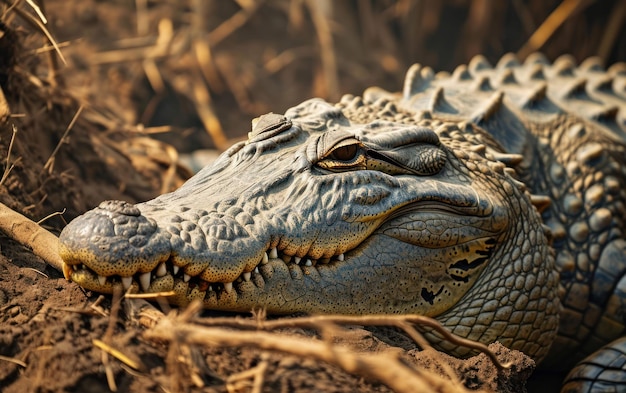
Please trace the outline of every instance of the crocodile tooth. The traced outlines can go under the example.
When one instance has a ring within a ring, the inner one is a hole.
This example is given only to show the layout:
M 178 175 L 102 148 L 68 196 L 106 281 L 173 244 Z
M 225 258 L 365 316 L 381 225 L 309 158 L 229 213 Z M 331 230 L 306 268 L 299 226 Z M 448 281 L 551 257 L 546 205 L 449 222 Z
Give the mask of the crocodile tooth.
M 188 282 L 190 280 L 191 276 L 185 273 L 183 275 L 183 280 L 184 282 Z
M 157 277 L 161 277 L 167 274 L 167 269 L 165 263 L 160 263 L 156 271 L 156 275 Z
M 151 272 L 148 272 L 141 274 L 139 277 L 140 284 L 143 291 L 147 291 L 150 285 L 151 281 Z
M 226 283 L 222 284 L 224 285 L 224 289 L 227 293 L 228 292 L 232 291 L 233 287 L 233 283 L 231 282 Z
M 211 285 L 209 285 L 207 290 L 209 291 L 213 291 L 213 286 Z
M 104 276 L 98 275 L 98 279 L 99 283 L 101 286 L 105 285 L 106 281 L 106 277 Z
M 179 271 L 180 268 L 176 265 L 173 265 L 173 274 L 176 275 Z
M 311 266 L 313 265 L 311 260 L 309 259 L 307 259 L 304 265 L 305 266 Z
M 299 266 L 301 259 L 301 258 L 296 256 L 294 259 L 295 264 L 298 264 Z
M 121 277 L 121 279 L 123 286 L 124 290 L 125 290 L 129 289 L 132 283 L 132 277 Z
M 281 256 L 281 258 L 285 263 L 289 263 L 291 261 L 292 257 L 289 255 L 284 254 L 284 255 Z
M 244 272 L 243 275 L 244 280 L 246 281 L 250 281 L 251 276 L 251 272 Z
M 269 260 L 269 258 L 267 252 L 265 252 L 264 251 L 263 256 L 261 263 L 263 264 L 267 264 Z
M 71 276 L 74 271 L 74 269 L 72 266 L 65 263 L 63 263 L 62 267 L 64 278 L 71 281 Z
M 344 253 L 342 253 L 338 255 L 337 258 L 338 261 L 344 261 L 345 258 Z
M 258 267 L 255 267 L 254 271 L 256 274 L 260 274 Z
M 269 256 L 269 258 L 278 258 L 278 255 L 277 248 L 275 247 L 271 249 Z

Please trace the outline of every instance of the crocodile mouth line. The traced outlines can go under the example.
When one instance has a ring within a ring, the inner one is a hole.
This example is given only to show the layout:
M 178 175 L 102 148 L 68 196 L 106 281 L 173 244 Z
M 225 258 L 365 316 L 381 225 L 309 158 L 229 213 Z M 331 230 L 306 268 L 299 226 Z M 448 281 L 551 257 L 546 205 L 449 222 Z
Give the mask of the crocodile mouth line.
M 231 293 L 235 288 L 235 284 L 246 282 L 257 283 L 263 285 L 265 280 L 259 268 L 273 260 L 280 260 L 288 267 L 317 267 L 345 261 L 345 252 L 328 258 L 314 259 L 308 256 L 300 257 L 285 254 L 275 246 L 263 253 L 262 257 L 252 271 L 243 272 L 232 282 L 211 282 L 200 279 L 200 275 L 192 276 L 184 272 L 184 268 L 174 264 L 171 258 L 158 264 L 155 269 L 144 273 L 138 272 L 131 276 L 124 277 L 119 275 L 104 276 L 98 274 L 84 263 L 72 265 L 65 263 L 63 267 L 63 272 L 66 277 L 85 285 L 85 280 L 91 282 L 98 288 L 89 288 L 90 284 L 84 286 L 89 289 L 111 294 L 115 286 L 121 285 L 124 291 L 128 291 L 131 287 L 135 287 L 137 291 L 145 293 L 158 292 L 163 292 L 174 289 L 181 282 L 187 285 L 187 294 L 196 289 L 201 292 L 206 292 L 205 297 L 209 298 L 212 294 Z

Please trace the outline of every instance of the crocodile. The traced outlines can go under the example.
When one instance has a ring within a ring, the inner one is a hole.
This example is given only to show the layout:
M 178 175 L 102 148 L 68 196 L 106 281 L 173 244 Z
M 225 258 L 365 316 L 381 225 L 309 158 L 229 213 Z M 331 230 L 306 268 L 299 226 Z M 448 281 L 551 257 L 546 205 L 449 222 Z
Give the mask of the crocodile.
M 564 391 L 586 391 L 626 382 L 626 141 L 626 64 L 618 63 L 607 70 L 597 58 L 590 58 L 578 65 L 570 55 L 551 63 L 541 54 L 532 54 L 523 63 L 509 53 L 493 67 L 482 55 L 446 74 L 416 64 L 408 70 L 403 89 L 396 93 L 370 87 L 360 96 L 346 95 L 336 104 L 312 98 L 280 114 L 270 113 L 253 120 L 247 140 L 237 143 L 175 191 L 136 205 L 110 200 L 70 222 L 61 233 L 59 250 L 67 277 L 89 290 L 110 294 L 116 286 L 142 292 L 173 291 L 170 301 L 181 306 L 198 299 L 209 309 L 244 311 L 263 306 L 269 313 L 418 314 L 435 317 L 454 334 L 485 343 L 498 341 L 510 348 L 520 350 L 548 367 L 570 367 L 582 360 L 565 381 Z M 469 349 L 453 346 L 427 332 L 446 352 L 467 357 Z

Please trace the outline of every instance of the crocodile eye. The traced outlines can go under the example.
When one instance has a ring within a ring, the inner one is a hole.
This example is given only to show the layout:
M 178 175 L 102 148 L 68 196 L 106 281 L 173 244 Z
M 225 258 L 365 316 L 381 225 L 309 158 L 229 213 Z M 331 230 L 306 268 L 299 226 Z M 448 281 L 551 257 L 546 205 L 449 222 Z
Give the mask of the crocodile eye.
M 329 154 L 328 158 L 339 161 L 353 161 L 356 156 L 358 152 L 358 148 L 356 144 L 350 144 L 352 145 L 341 146 L 335 149 Z
M 321 168 L 336 172 L 365 169 L 366 163 L 365 152 L 358 140 L 352 138 L 346 139 L 338 143 L 325 153 L 317 163 L 317 166 Z

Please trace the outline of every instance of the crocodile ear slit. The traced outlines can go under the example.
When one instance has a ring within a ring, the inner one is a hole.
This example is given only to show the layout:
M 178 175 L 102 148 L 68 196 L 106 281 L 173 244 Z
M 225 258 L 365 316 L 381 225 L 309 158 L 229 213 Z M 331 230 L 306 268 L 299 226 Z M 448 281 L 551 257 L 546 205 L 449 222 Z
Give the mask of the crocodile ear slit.
M 249 139 L 249 143 L 258 141 L 270 138 L 292 127 L 291 121 L 284 116 L 278 114 L 270 113 L 260 116 L 252 121 L 252 130 L 248 135 Z

